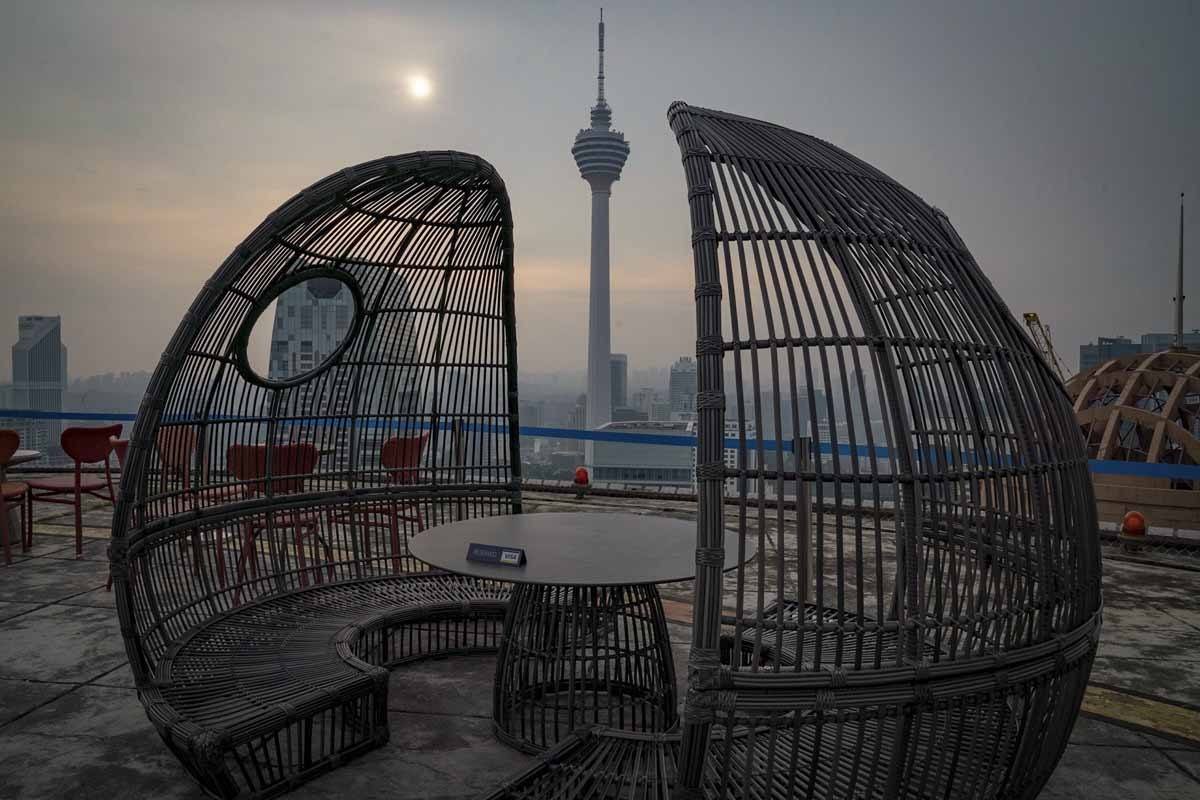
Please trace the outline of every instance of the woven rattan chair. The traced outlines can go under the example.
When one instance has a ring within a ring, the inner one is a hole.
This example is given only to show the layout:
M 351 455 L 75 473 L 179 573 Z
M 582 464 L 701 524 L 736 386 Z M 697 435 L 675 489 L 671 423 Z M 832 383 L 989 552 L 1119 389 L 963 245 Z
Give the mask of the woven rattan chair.
M 204 789 L 218 797 L 275 795 L 387 740 L 387 667 L 429 656 L 494 650 L 498 646 L 508 594 L 502 586 L 443 574 L 399 570 L 416 560 L 395 550 L 420 531 L 454 519 L 520 512 L 511 217 L 505 185 L 486 161 L 461 153 L 431 152 L 382 159 L 340 171 L 286 202 L 234 250 L 197 297 L 163 356 L 133 429 L 114 519 L 110 559 L 121 626 L 140 699 L 165 742 Z M 326 356 L 300 374 L 258 369 L 250 352 L 260 315 L 270 329 L 275 299 L 303 285 L 315 297 L 350 302 L 345 335 Z M 420 441 L 417 452 L 380 455 L 397 441 Z M 365 523 L 370 511 L 400 509 L 386 525 Z
M 698 571 L 688 693 L 681 733 L 646 736 L 596 729 L 578 732 L 494 794 L 495 798 L 897 798 L 1034 797 L 1058 762 L 1080 706 L 1100 628 L 1100 568 L 1094 500 L 1083 445 L 1062 387 L 1029 342 L 944 215 L 876 169 L 828 143 L 769 123 L 675 103 L 668 115 L 683 156 L 692 227 L 698 356 Z M 723 527 L 733 524 L 758 545 L 757 555 L 729 576 L 720 574 Z M 725 436 L 735 439 L 734 458 L 725 460 Z

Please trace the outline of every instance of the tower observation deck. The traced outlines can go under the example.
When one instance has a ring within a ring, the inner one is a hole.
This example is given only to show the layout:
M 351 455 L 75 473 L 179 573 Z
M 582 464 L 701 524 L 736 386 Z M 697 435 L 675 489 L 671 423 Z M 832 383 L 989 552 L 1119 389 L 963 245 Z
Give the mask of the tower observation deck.
M 611 128 L 612 112 L 605 98 L 604 54 L 605 50 L 603 13 L 601 9 L 598 31 L 599 44 L 598 53 L 597 100 L 590 113 L 591 125 L 579 131 L 571 151 L 583 179 L 589 183 L 592 192 L 587 391 L 587 424 L 589 428 L 596 428 L 611 421 L 610 353 L 611 349 L 610 320 L 609 201 L 612 184 L 619 178 L 629 154 L 630 147 L 623 134 Z

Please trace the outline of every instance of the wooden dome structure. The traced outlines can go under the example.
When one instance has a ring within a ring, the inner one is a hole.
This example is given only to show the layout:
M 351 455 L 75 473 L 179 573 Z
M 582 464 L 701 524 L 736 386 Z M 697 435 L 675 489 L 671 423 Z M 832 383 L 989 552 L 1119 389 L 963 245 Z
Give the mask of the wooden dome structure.
M 1200 465 L 1200 352 L 1171 349 L 1148 354 L 1133 354 L 1111 359 L 1069 380 L 1066 386 L 1090 458 L 1109 461 L 1124 461 L 1149 465 Z M 1181 480 L 1154 475 L 1151 469 L 1144 474 L 1098 475 L 1094 478 L 1101 519 L 1118 522 L 1127 510 L 1141 510 L 1153 526 L 1195 526 L 1200 518 L 1200 481 Z

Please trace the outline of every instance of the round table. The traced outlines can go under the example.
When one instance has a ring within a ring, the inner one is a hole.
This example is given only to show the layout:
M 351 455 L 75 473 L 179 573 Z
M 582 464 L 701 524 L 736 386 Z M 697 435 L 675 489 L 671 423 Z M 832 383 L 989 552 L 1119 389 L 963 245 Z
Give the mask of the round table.
M 500 739 L 527 752 L 542 752 L 575 728 L 593 724 L 633 731 L 658 732 L 670 729 L 678 720 L 675 668 L 661 599 L 655 584 L 692 579 L 695 575 L 696 523 L 658 516 L 612 513 L 539 513 L 479 518 L 437 527 L 410 539 L 410 554 L 432 566 L 458 574 L 515 583 L 498 653 L 493 699 L 493 729 Z M 524 550 L 527 561 L 519 567 L 467 560 L 466 555 L 472 543 Z M 738 534 L 725 532 L 725 570 L 738 564 Z M 755 550 L 748 540 L 744 557 L 749 558 Z
M 28 449 L 17 449 L 6 462 L 0 463 L 0 483 L 6 478 L 8 468 L 14 466 L 36 460 L 42 457 L 42 453 L 40 451 Z

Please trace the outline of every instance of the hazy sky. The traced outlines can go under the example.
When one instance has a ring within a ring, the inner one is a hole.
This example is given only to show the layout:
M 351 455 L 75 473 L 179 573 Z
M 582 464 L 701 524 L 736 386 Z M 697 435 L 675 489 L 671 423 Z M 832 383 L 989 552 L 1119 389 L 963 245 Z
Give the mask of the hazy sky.
M 297 191 L 341 167 L 388 154 L 445 147 L 477 152 L 498 167 L 510 190 L 515 215 L 520 363 L 525 372 L 584 369 L 589 199 L 568 150 L 594 99 L 596 3 L 102 2 L 59 3 L 36 0 L 0 5 L 0 381 L 5 381 L 18 313 L 62 314 L 72 375 L 153 368 L 186 307 L 219 263 L 264 216 Z M 631 366 L 663 365 L 693 350 L 693 300 L 686 198 L 678 150 L 664 119 L 673 98 L 767 119 L 820 136 L 871 162 L 947 212 L 1013 312 L 1039 311 L 1072 369 L 1079 344 L 1096 336 L 1170 329 L 1180 190 L 1192 196 L 1188 328 L 1200 325 L 1200 2 L 1004 3 L 607 2 L 608 98 L 633 151 L 612 199 L 613 349 L 631 353 Z M 405 77 L 419 70 L 433 81 L 433 98 L 418 103 L 406 93 Z

